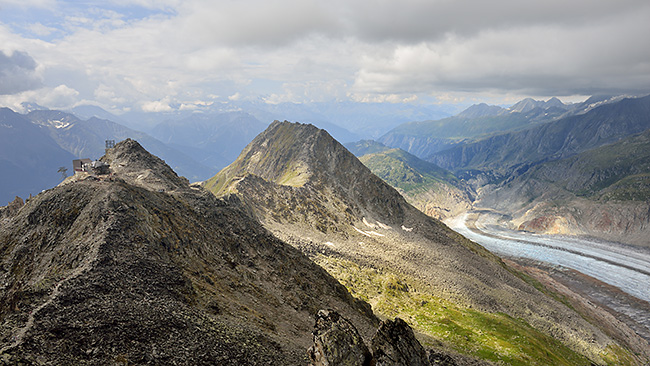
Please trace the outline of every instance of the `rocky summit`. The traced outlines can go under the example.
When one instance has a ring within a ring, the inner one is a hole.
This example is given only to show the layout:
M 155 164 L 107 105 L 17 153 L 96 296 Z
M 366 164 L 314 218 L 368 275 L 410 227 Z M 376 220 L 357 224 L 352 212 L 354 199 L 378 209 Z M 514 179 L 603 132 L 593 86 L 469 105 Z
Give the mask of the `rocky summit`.
M 344 283 L 354 294 L 369 302 L 380 315 L 387 317 L 399 315 L 418 331 L 426 343 L 440 349 L 459 351 L 475 358 L 486 358 L 495 363 L 534 364 L 574 365 L 638 363 L 625 348 L 627 340 L 602 330 L 559 301 L 539 291 L 534 282 L 505 265 L 499 258 L 413 207 L 394 189 L 380 179 L 326 132 L 311 125 L 276 121 L 250 143 L 233 163 L 202 185 L 220 197 L 239 197 L 268 230 L 302 251 Z
M 312 331 L 319 309 L 334 309 L 352 323 L 366 343 L 376 331 L 378 322 L 365 302 L 353 298 L 343 285 L 297 250 L 276 238 L 251 217 L 246 208 L 234 197 L 220 199 L 175 174 L 163 161 L 147 152 L 134 140 L 125 140 L 107 152 L 102 161 L 110 166 L 109 175 L 77 174 L 56 187 L 2 211 L 0 226 L 0 365 L 110 365 L 116 364 L 183 365 L 303 365 L 309 363 L 307 349 L 313 345 Z

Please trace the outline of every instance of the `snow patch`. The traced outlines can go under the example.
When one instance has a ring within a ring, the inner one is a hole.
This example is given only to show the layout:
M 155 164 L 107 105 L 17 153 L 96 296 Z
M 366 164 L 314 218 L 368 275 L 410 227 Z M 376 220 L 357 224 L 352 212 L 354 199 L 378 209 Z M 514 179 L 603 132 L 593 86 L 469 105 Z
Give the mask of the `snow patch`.
M 376 229 L 377 226 L 374 224 L 369 223 L 366 219 L 365 216 L 362 220 L 365 225 L 373 229 Z
M 353 226 L 354 229 L 358 232 L 366 236 L 370 237 L 372 236 L 368 233 Z
M 334 243 L 327 241 L 329 242 L 325 242 L 324 244 L 330 246 L 334 246 Z
M 385 230 L 392 230 L 392 227 L 389 226 L 382 223 L 378 221 L 377 220 L 377 225 L 381 228 Z
M 401 229 L 407 232 L 410 232 L 414 229 L 412 228 L 408 228 L 403 225 L 402 224 Z

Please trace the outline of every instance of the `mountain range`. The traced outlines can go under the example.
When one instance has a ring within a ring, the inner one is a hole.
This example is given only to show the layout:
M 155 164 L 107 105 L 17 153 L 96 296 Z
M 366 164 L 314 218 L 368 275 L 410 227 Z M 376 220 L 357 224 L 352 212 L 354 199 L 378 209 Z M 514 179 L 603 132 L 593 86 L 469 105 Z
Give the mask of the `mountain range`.
M 583 114 L 570 116 L 529 128 L 525 130 L 499 134 L 476 142 L 463 144 L 434 154 L 428 160 L 453 171 L 469 170 L 490 171 L 498 177 L 504 177 L 523 167 L 545 161 L 567 157 L 587 150 L 615 142 L 630 135 L 642 132 L 650 127 L 650 96 L 639 98 L 626 99 L 597 107 Z
M 506 183 L 486 188 L 480 201 L 476 202 L 476 207 L 490 207 L 513 216 L 512 225 L 518 229 L 543 233 L 578 234 L 596 236 L 609 240 L 645 246 L 650 245 L 647 239 L 650 232 L 650 209 L 647 204 L 650 200 L 650 130 L 624 139 L 618 142 L 587 151 L 570 157 L 537 165 Z
M 222 114 L 194 115 L 183 119 L 165 121 L 155 126 L 150 132 L 152 136 L 180 151 L 184 151 L 195 160 L 214 171 L 218 171 L 234 160 L 245 145 L 268 126 L 251 115 L 243 112 L 231 112 Z M 210 176 L 206 176 L 199 179 L 193 179 L 193 181 L 206 179 Z
M 525 99 L 508 108 L 484 104 L 474 105 L 456 116 L 436 121 L 412 122 L 398 127 L 380 139 L 388 146 L 405 149 L 421 155 L 431 153 L 426 160 L 448 170 L 474 192 L 471 201 L 473 208 L 495 210 L 504 215 L 504 223 L 512 229 L 552 234 L 584 235 L 629 244 L 648 246 L 647 231 L 650 226 L 650 196 L 647 192 L 644 131 L 650 130 L 650 97 L 594 96 L 582 103 L 565 105 L 553 98 L 545 102 Z M 387 170 L 394 173 L 404 171 L 403 162 L 393 162 L 383 159 L 384 167 L 378 170 L 376 156 L 373 161 L 362 159 L 396 189 L 414 182 L 407 174 L 388 176 Z M 406 194 L 412 204 L 423 210 L 431 199 Z M 459 203 L 456 212 L 468 209 L 466 203 Z M 454 211 L 454 201 L 447 205 L 449 210 Z M 422 191 L 426 185 L 414 185 Z M 362 142 L 362 146 L 371 146 L 370 142 Z M 438 218 L 439 213 L 427 212 Z
M 573 104 L 564 104 L 556 98 L 552 98 L 547 101 L 536 101 L 530 98 L 525 99 L 507 108 L 496 106 L 491 106 L 484 103 L 472 106 L 452 117 L 436 120 L 413 121 L 398 126 L 379 138 L 378 141 L 388 146 L 401 148 L 410 153 L 427 160 L 434 154 L 452 147 L 465 145 L 495 135 L 523 130 L 549 122 L 567 117 L 586 113 L 595 107 L 620 101 L 623 97 L 604 97 L 594 96 L 581 103 Z
M 70 166 L 75 156 L 58 145 L 47 132 L 35 125 L 23 115 L 18 114 L 7 108 L 0 108 L 0 170 L 2 174 L 0 181 L 0 202 L 4 204 L 13 200 L 16 195 L 26 198 L 43 190 L 54 186 L 62 180 L 62 176 L 58 168 Z
M 137 139 L 151 152 L 163 158 L 180 174 L 193 181 L 200 181 L 206 179 L 233 161 L 244 147 L 259 133 L 268 126 L 249 113 L 241 111 L 219 112 L 191 112 L 168 116 L 166 120 L 158 121 L 151 116 L 137 115 L 116 116 L 96 106 L 79 106 L 68 112 L 49 110 L 34 104 L 23 104 L 24 115 L 3 108 L 5 137 L 15 142 L 15 146 L 8 142 L 0 147 L 0 156 L 5 156 L 0 171 L 5 176 L 0 193 L 0 202 L 9 202 L 16 196 L 28 197 L 56 184 L 67 172 L 57 172 L 62 167 L 70 171 L 71 160 L 77 158 L 99 158 L 103 153 L 105 140 Z M 359 139 L 358 135 L 321 117 L 316 123 L 343 141 L 353 141 Z M 41 132 L 34 128 L 16 128 L 15 123 L 9 121 L 24 117 L 40 128 Z M 41 158 L 37 161 L 28 162 L 15 158 L 28 155 L 56 157 L 56 162 Z M 260 107 L 252 104 L 248 106 L 252 112 L 265 116 Z M 53 152 L 50 146 L 54 143 L 69 153 Z M 146 127 L 147 133 L 127 127 L 125 125 Z M 134 123 L 128 119 L 137 117 L 145 119 L 146 123 Z M 41 142 L 37 144 L 27 145 L 19 144 L 20 140 Z M 45 133 L 54 141 L 43 142 L 46 137 L 36 135 Z M 314 116 L 310 113 L 304 114 L 296 113 L 297 116 Z M 296 111 L 303 111 L 305 107 L 297 107 Z M 332 108 L 321 105 L 327 110 Z M 8 128 L 14 128 L 10 134 Z M 42 146 L 42 151 L 37 150 Z
M 209 168 L 197 162 L 185 154 L 144 133 L 130 129 L 112 121 L 92 117 L 84 121 L 71 114 L 59 111 L 45 110 L 29 112 L 26 117 L 36 124 L 46 129 L 54 140 L 64 149 L 79 158 L 86 158 L 97 159 L 104 154 L 106 140 L 114 140 L 118 141 L 128 138 L 138 139 L 145 146 L 154 153 L 164 158 L 176 170 L 181 174 L 192 180 L 200 180 L 203 176 L 199 174 Z
M 345 148 L 324 131 L 313 126 L 276 121 L 250 143 L 232 164 L 204 183 L 204 187 L 221 197 L 237 196 L 270 232 L 302 251 L 348 287 L 354 295 L 368 301 L 380 316 L 405 318 L 425 338 L 423 343 L 495 362 L 526 364 L 533 358 L 542 364 L 590 364 L 584 357 L 602 363 L 624 363 L 628 356 L 600 330 L 564 305 L 542 293 L 511 270 L 499 259 L 478 245 L 463 238 L 438 221 L 425 215 L 408 203 L 398 192 L 376 176 Z M 596 341 L 592 343 L 575 342 L 585 336 Z M 497 332 L 492 327 L 498 322 L 503 328 Z M 605 349 L 619 349 L 616 356 Z M 505 348 L 495 348 L 493 344 L 502 344 Z
M 427 162 L 404 150 L 368 140 L 344 145 L 315 125 L 275 121 L 255 137 L 228 166 L 209 179 L 193 184 L 173 168 L 192 169 L 207 177 L 217 170 L 207 166 L 234 152 L 225 143 L 240 144 L 265 126 L 250 114 L 235 112 L 166 122 L 156 127 L 157 139 L 96 116 L 83 120 L 65 112 L 34 110 L 24 115 L 0 109 L 0 161 L 8 172 L 49 188 L 25 201 L 18 199 L 0 210 L 0 364 L 314 364 L 581 365 L 644 365 L 650 360 L 649 343 L 617 318 L 597 316 L 597 309 L 572 306 L 573 302 L 436 220 L 473 207 L 500 211 L 514 229 L 547 233 L 593 235 L 643 245 L 650 225 L 649 98 L 595 97 L 574 106 L 557 101 L 524 100 L 509 108 L 477 105 L 439 123 L 408 124 L 405 128 L 426 126 L 435 134 L 406 141 L 412 151 L 422 148 L 439 131 L 447 131 L 439 143 L 451 148 L 433 153 Z M 63 176 L 47 181 L 44 173 L 80 154 L 101 156 L 109 172 L 77 173 L 56 186 Z M 128 139 L 104 151 L 103 140 L 136 134 L 147 144 Z M 165 160 L 152 155 L 142 146 L 154 146 Z

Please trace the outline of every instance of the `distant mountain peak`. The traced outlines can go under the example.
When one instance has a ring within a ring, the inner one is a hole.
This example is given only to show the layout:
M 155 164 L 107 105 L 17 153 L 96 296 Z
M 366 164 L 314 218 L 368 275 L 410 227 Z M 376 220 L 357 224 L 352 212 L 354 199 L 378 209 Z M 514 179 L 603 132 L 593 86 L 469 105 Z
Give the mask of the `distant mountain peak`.
M 561 101 L 561 100 L 556 97 L 553 97 L 546 101 L 546 106 L 549 107 L 562 107 L 566 105 Z
M 43 126 L 49 127 L 53 127 L 59 129 L 63 129 L 71 127 L 72 125 L 81 121 L 79 118 L 72 114 L 56 110 L 34 110 L 27 113 L 27 117 L 36 124 Z
M 489 116 L 495 116 L 504 111 L 504 109 L 498 106 L 489 105 L 485 103 L 481 103 L 479 104 L 475 104 L 469 107 L 457 115 L 460 117 L 471 118 L 475 118 Z
M 344 146 L 357 157 L 360 157 L 364 155 L 384 151 L 391 149 L 391 148 L 385 145 L 380 142 L 373 140 L 362 140 L 355 142 L 345 143 Z
M 565 109 L 568 107 L 563 102 L 556 97 L 552 97 L 547 101 L 539 100 L 539 101 L 532 98 L 526 98 L 520 101 L 507 109 L 512 113 L 526 113 L 536 108 L 540 108 L 543 110 L 547 110 L 551 108 L 558 108 Z
M 526 98 L 516 103 L 508 109 L 511 113 L 524 113 L 529 111 L 537 107 L 540 107 L 545 102 L 541 101 L 537 101 L 531 98 Z

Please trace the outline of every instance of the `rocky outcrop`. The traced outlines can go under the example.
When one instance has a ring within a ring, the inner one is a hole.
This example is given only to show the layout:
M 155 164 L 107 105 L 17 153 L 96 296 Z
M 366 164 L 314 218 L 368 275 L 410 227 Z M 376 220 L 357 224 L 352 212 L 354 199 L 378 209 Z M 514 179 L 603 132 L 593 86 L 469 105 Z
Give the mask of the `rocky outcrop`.
M 372 355 L 356 328 L 346 319 L 334 310 L 320 310 L 317 315 L 313 335 L 313 346 L 307 351 L 312 365 L 317 366 L 333 366 L 337 365 L 354 366 L 368 366 L 372 364 Z
M 422 346 L 415 337 L 412 329 L 401 318 L 397 318 L 393 321 L 387 320 L 382 322 L 372 340 L 372 350 L 377 366 L 426 366 L 430 365 L 427 354 Z
M 539 216 L 522 223 L 518 226 L 517 230 L 524 231 L 547 234 L 573 234 L 566 218 L 561 216 L 549 215 L 545 216 Z
M 308 352 L 312 366 L 332 366 L 336 365 L 357 366 L 430 366 L 429 357 L 423 347 L 415 337 L 412 329 L 402 320 L 397 317 L 394 321 L 386 320 L 381 323 L 371 342 L 371 353 L 352 324 L 335 311 L 329 310 L 319 310 L 313 335 L 314 343 Z
M 0 207 L 0 219 L 4 218 L 5 217 L 10 217 L 16 214 L 20 208 L 24 206 L 24 200 L 20 197 L 16 196 L 14 200 L 8 203 L 8 205 L 3 207 Z

